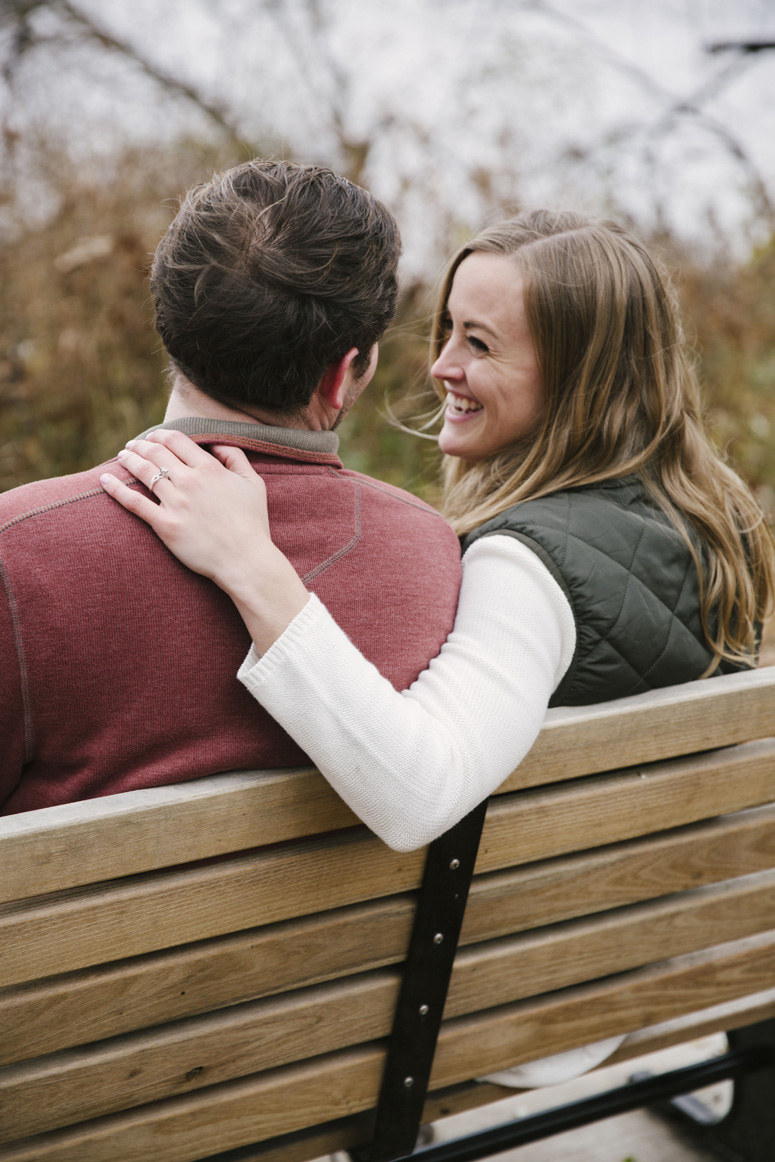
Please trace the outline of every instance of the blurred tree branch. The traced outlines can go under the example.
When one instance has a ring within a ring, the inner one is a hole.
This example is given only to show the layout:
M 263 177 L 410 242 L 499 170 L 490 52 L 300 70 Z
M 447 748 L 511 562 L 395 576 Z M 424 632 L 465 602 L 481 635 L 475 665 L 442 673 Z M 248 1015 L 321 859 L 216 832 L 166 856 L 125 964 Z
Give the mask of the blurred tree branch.
M 148 77 L 154 105 L 168 97 L 169 125 L 185 122 L 185 107 L 204 115 L 231 152 L 244 135 L 262 142 L 269 149 L 330 165 L 388 199 L 408 237 L 414 228 L 420 270 L 458 240 L 458 235 L 494 213 L 514 212 L 523 197 L 571 196 L 589 178 L 600 203 L 638 206 L 653 221 L 677 220 L 683 162 L 678 152 L 685 140 L 701 161 L 722 159 L 724 176 L 734 197 L 745 201 L 745 227 L 752 236 L 775 228 L 771 178 L 745 123 L 708 106 L 747 68 L 752 55 L 701 62 L 692 85 L 663 83 L 644 57 L 620 51 L 599 20 L 607 4 L 595 0 L 396 0 L 389 13 L 345 0 L 190 0 L 184 5 L 133 4 L 133 0 L 0 0 L 0 74 L 12 92 L 0 106 L 7 155 L 25 181 L 33 173 L 45 201 L 44 180 L 33 158 L 36 126 L 44 137 L 51 124 L 79 158 L 89 150 L 88 135 L 71 133 L 90 97 L 88 86 L 103 86 L 109 117 L 95 113 L 97 152 L 114 136 L 118 145 L 126 124 L 151 140 L 170 140 L 173 131 L 149 110 L 148 87 L 132 79 Z M 98 61 L 110 55 L 128 62 L 129 70 L 117 70 L 114 91 Z M 160 27 L 186 33 L 187 56 L 175 51 Z M 715 210 L 714 198 L 699 188 L 697 217 Z M 583 117 L 586 88 L 598 100 L 590 118 Z M 9 163 L 3 185 L 12 194 L 16 188 Z M 213 42 L 224 49 L 225 67 L 213 53 Z M 135 122 L 130 125 L 134 93 L 139 94 Z M 95 65 L 93 78 L 80 69 L 84 61 Z M 57 93 L 67 94 L 68 103 L 58 110 Z M 212 139 L 197 122 L 192 133 Z M 39 49 L 33 67 L 21 67 Z M 610 102 L 622 87 L 625 100 Z
M 82 40 L 116 53 L 129 60 L 167 92 L 190 102 L 203 112 L 231 138 L 237 140 L 239 136 L 238 129 L 227 108 L 208 99 L 200 89 L 176 76 L 152 61 L 125 39 L 118 37 L 68 0 L 0 0 L 0 32 L 6 32 L 10 38 L 9 50 L 3 61 L 2 72 L 7 83 L 12 84 L 14 72 L 23 57 L 33 49 L 59 39 L 48 35 L 41 35 L 35 30 L 31 17 L 42 11 L 47 11 L 61 18 L 64 27 L 76 32 Z
M 607 45 L 577 17 L 558 10 L 544 0 L 528 0 L 528 7 L 576 33 L 591 44 L 596 54 L 622 74 L 634 81 L 662 104 L 664 109 L 652 124 L 631 125 L 620 130 L 616 136 L 619 141 L 625 135 L 641 133 L 645 136 L 647 160 L 654 165 L 653 143 L 656 138 L 666 135 L 683 116 L 692 117 L 705 126 L 721 143 L 730 155 L 745 171 L 761 215 L 765 218 L 771 230 L 775 230 L 775 206 L 760 171 L 736 134 L 703 109 L 703 105 L 715 97 L 734 79 L 748 68 L 753 60 L 753 52 L 743 52 L 736 56 L 688 95 L 680 96 L 663 85 L 631 59 Z

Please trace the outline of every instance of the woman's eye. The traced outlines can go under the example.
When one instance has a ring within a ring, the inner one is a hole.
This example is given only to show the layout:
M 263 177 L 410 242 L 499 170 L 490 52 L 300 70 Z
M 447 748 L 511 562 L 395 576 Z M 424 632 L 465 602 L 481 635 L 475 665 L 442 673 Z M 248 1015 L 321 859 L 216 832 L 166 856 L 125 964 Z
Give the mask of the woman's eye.
M 467 342 L 472 349 L 476 351 L 485 353 L 489 351 L 488 346 L 481 340 L 475 336 L 469 335 L 467 338 Z

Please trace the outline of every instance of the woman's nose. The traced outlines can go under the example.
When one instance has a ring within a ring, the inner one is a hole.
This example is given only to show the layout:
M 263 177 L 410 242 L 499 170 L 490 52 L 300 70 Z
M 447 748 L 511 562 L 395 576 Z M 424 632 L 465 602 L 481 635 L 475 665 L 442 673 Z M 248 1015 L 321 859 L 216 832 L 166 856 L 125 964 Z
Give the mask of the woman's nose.
M 450 350 L 450 344 L 447 343 L 430 369 L 432 377 L 441 380 L 453 380 L 460 379 L 462 375 L 462 369 Z

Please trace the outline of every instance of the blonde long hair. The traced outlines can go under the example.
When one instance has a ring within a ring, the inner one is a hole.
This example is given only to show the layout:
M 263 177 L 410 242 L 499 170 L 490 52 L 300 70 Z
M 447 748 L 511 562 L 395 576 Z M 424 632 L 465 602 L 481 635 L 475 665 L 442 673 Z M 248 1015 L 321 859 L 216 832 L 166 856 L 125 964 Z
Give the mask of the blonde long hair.
M 515 258 L 523 279 L 525 309 L 545 392 L 545 407 L 535 432 L 476 464 L 445 456 L 445 514 L 461 536 L 514 504 L 561 490 L 637 474 L 648 494 L 678 530 L 692 552 L 701 580 L 703 629 L 716 657 L 709 672 L 723 659 L 752 661 L 757 627 L 771 608 L 774 587 L 773 540 L 754 496 L 711 445 L 703 426 L 696 377 L 689 362 L 669 281 L 641 243 L 620 225 L 609 221 L 592 221 L 574 213 L 534 211 L 487 228 L 455 254 L 446 272 L 434 320 L 431 355 L 437 359 L 447 338 L 447 304 L 455 272 L 468 255 L 477 251 Z M 688 530 L 699 533 L 701 551 Z

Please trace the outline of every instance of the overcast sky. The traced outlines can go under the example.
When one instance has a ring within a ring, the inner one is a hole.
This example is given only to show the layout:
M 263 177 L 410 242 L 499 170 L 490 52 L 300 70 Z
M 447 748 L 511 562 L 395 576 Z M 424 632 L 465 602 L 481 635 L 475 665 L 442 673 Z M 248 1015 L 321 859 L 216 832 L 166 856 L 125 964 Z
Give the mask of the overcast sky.
M 623 209 L 651 229 L 661 217 L 689 238 L 702 241 L 714 233 L 728 235 L 741 251 L 767 233 L 766 198 L 775 201 L 775 52 L 708 54 L 709 42 L 775 38 L 774 0 L 489 0 L 329 0 L 74 0 L 71 7 L 88 15 L 153 67 L 195 88 L 208 103 L 221 106 L 243 139 L 266 144 L 266 149 L 348 170 L 357 156 L 365 163 L 361 177 L 399 213 L 412 265 L 432 262 L 451 229 L 476 229 L 483 217 L 512 206 L 550 204 L 590 210 Z M 26 56 L 17 71 L 15 89 L 0 90 L 7 125 L 23 127 L 27 118 L 47 123 L 80 153 L 109 150 L 124 139 L 168 141 L 183 130 L 217 135 L 215 122 L 182 97 L 172 98 L 129 57 L 97 47 L 56 11 L 42 11 L 35 19 L 35 30 L 51 40 Z

